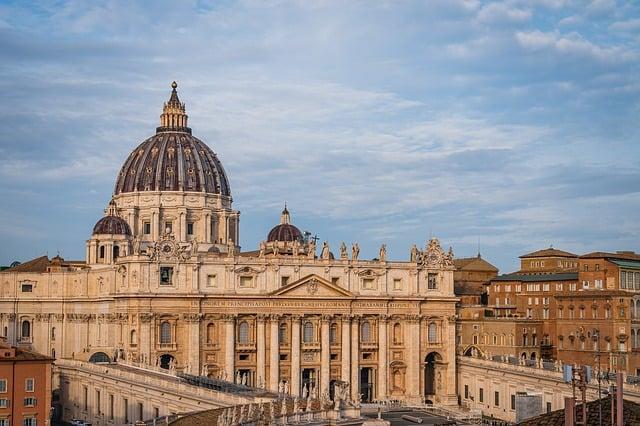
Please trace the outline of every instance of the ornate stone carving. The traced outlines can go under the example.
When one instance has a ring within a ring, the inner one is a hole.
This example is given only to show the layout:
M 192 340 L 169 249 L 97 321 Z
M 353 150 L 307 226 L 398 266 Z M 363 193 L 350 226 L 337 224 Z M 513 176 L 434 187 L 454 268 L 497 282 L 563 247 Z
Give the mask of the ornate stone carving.
M 138 316 L 139 320 L 143 322 L 148 322 L 152 321 L 155 316 L 155 314 L 153 313 L 139 313 Z
M 333 315 L 329 314 L 323 314 L 321 317 L 321 321 L 324 322 L 329 322 L 333 320 Z
M 357 261 L 358 259 L 360 250 L 359 246 L 360 245 L 356 242 L 352 244 L 352 259 L 353 261 Z
M 443 251 L 437 238 L 431 238 L 429 241 L 424 251 L 416 253 L 416 261 L 419 267 L 422 267 L 432 269 L 439 269 L 454 270 L 455 268 L 453 262 L 453 251 L 450 247 L 448 254 Z
M 194 244 L 198 244 L 196 242 L 182 243 L 176 242 L 174 234 L 165 232 L 162 237 L 162 241 L 157 241 L 148 246 L 146 253 L 152 261 L 166 261 L 170 260 L 179 261 L 185 261 L 190 259 L 192 255 L 197 251 L 197 245 L 194 249 Z
M 348 259 L 347 248 L 346 244 L 343 242 L 341 242 L 340 249 L 340 259 L 345 260 L 347 260 Z
M 308 294 L 310 295 L 314 295 L 317 293 L 318 289 L 318 280 L 314 279 L 310 279 L 306 284 L 306 289 Z
M 202 316 L 202 314 L 198 313 L 186 313 L 182 314 L 182 320 L 183 320 L 190 323 L 195 323 L 199 322 Z

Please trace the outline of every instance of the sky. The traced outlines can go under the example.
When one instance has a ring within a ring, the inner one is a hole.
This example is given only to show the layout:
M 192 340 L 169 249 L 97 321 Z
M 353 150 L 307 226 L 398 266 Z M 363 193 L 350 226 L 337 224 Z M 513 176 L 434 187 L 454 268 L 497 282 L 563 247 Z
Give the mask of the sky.
M 154 132 L 174 79 L 195 136 L 205 141 L 219 156 L 229 177 L 235 208 L 241 211 L 240 233 L 243 250 L 254 250 L 276 223 L 285 201 L 297 226 L 316 234 L 336 251 L 341 241 L 360 243 L 362 259 L 376 257 L 381 243 L 387 244 L 389 259 L 407 260 L 412 243 L 423 246 L 432 235 L 459 257 L 481 255 L 504 273 L 518 269 L 518 255 L 550 246 L 580 254 L 592 251 L 640 250 L 640 3 L 611 0 L 282 1 L 0 1 L 0 265 L 58 253 L 67 259 L 83 259 L 85 242 L 110 199 L 117 172 L 131 151 Z

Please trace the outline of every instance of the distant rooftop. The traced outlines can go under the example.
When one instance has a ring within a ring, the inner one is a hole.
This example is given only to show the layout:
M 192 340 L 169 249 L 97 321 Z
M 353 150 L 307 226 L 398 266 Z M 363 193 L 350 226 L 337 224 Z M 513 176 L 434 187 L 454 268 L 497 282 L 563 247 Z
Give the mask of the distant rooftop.
M 512 273 L 500 275 L 492 279 L 492 281 L 510 281 L 533 282 L 560 281 L 569 281 L 578 279 L 578 272 L 569 272 L 567 273 L 531 274 Z
M 560 250 L 550 247 L 550 248 L 539 250 L 520 256 L 518 257 L 522 259 L 530 258 L 553 257 L 578 258 L 578 255 L 568 252 Z

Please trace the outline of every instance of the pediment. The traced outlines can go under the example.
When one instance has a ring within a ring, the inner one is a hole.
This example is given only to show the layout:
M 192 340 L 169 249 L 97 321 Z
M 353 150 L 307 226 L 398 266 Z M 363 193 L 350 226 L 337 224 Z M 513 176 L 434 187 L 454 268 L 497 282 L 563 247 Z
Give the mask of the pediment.
M 354 297 L 352 293 L 314 274 L 310 274 L 271 293 L 271 296 L 298 297 L 304 297 L 315 298 L 319 297 L 336 298 L 350 298 Z

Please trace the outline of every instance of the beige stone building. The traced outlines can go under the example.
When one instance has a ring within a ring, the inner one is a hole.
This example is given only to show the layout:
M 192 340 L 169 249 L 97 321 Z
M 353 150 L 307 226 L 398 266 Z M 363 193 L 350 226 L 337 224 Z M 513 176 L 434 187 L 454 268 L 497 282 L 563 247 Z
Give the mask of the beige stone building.
M 306 238 L 293 223 L 286 207 L 279 222 L 256 250 L 243 252 L 239 248 L 239 212 L 233 209 L 229 182 L 219 158 L 205 143 L 191 135 L 184 104 L 179 101 L 175 83 L 155 134 L 133 150 L 122 166 L 105 216 L 97 222 L 86 245 L 86 260 L 80 263 L 42 257 L 0 273 L 0 328 L 11 342 L 54 356 L 85 361 L 121 358 L 278 390 L 284 388 L 294 395 L 314 391 L 319 395 L 332 392 L 332 380 L 350 382 L 352 399 L 425 401 L 456 404 L 454 267 L 452 252 L 444 252 L 435 238 L 423 249 L 413 248 L 408 261 L 388 260 L 384 244 L 375 260 L 360 259 L 357 243 L 349 251 L 343 242 L 334 256 L 326 242 L 317 248 L 315 240 Z

